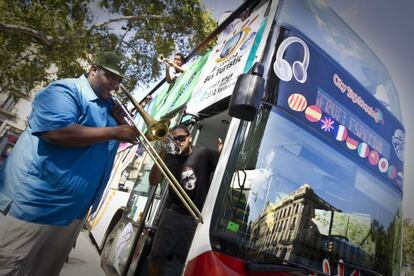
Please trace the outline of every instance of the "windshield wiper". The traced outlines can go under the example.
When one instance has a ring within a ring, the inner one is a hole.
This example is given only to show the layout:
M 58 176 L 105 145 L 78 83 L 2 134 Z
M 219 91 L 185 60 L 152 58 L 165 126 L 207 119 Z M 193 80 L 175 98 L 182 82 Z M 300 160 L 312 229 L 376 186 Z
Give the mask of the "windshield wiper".
M 305 269 L 293 266 L 287 265 L 266 264 L 252 263 L 248 262 L 245 266 L 247 271 L 256 272 L 299 272 L 304 274 L 302 275 L 307 275 L 308 271 Z
M 270 255 L 264 256 L 263 262 L 247 262 L 245 265 L 246 270 L 254 272 L 288 272 L 295 273 L 293 272 L 301 273 L 299 275 L 309 275 L 309 273 L 315 273 L 318 275 L 323 275 L 330 276 L 323 272 L 307 266 L 288 261 L 282 258 L 276 256 Z M 267 261 L 272 262 L 276 263 L 268 263 Z
M 345 268 L 346 267 L 349 267 L 353 269 L 358 270 L 361 272 L 364 272 L 364 276 L 365 274 L 369 275 L 382 276 L 382 274 L 367 268 L 362 266 L 346 263 L 344 263 Z

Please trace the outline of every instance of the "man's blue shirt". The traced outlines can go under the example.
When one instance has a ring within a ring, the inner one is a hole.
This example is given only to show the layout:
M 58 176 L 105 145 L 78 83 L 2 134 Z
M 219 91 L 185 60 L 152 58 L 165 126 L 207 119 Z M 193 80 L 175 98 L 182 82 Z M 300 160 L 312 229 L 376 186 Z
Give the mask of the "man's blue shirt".
M 109 178 L 118 145 L 117 141 L 113 140 L 85 147 L 73 148 L 65 148 L 53 145 L 47 142 L 41 137 L 42 133 L 66 127 L 75 124 L 92 127 L 111 127 L 118 126 L 112 114 L 112 102 L 100 100 L 93 91 L 86 77 L 82 76 L 77 79 L 66 79 L 55 81 L 37 93 L 32 105 L 33 109 L 29 117 L 28 126 L 19 139 L 0 172 L 0 211 L 8 210 L 8 214 L 22 220 L 41 224 L 68 225 L 74 219 L 84 217 L 91 205 L 97 206 Z

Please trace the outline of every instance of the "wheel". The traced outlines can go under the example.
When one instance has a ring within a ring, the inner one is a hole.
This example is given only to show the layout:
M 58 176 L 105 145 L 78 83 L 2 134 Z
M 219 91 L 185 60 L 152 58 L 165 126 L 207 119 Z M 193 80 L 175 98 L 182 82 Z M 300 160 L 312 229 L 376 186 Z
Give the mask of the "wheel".
M 113 265 L 114 263 L 115 257 L 115 253 L 114 242 L 116 238 L 118 226 L 118 223 L 111 231 L 106 238 L 105 241 L 104 245 L 101 252 L 101 266 L 107 275 L 118 275 L 118 274 Z

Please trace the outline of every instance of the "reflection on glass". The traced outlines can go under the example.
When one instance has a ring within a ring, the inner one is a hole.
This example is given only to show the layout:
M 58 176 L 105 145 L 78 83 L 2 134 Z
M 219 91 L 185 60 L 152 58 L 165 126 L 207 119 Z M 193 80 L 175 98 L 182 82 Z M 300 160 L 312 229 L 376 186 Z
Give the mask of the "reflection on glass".
M 138 162 L 139 166 L 134 166 L 136 160 L 130 164 L 135 169 L 130 171 L 129 176 L 125 182 L 134 181 L 134 185 L 128 202 L 126 211 L 127 217 L 137 222 L 142 218 L 142 211 L 143 211 L 148 198 L 149 192 L 151 187 L 148 179 L 150 171 L 154 163 L 148 154 L 144 153 L 144 158 L 140 160 L 142 162 Z M 157 205 L 159 201 L 161 190 L 162 185 L 158 185 L 155 196 L 155 200 L 153 204 Z M 151 211 L 154 211 L 157 208 L 152 208 Z M 152 218 L 152 212 L 149 217 Z M 132 171 L 135 173 L 130 173 Z
M 399 105 L 397 93 L 388 71 L 372 50 L 350 29 L 346 23 L 342 21 L 333 10 L 327 7 L 324 1 L 311 1 L 292 0 L 288 1 L 283 1 L 278 18 L 279 23 L 290 25 L 304 33 L 311 40 L 318 44 L 329 56 L 333 57 L 349 72 L 388 109 L 398 118 L 401 119 L 401 113 Z
M 333 146 L 326 144 L 292 122 L 279 115 L 275 110 L 261 110 L 256 124 L 249 127 L 245 126 L 238 139 L 231 155 L 222 187 L 224 196 L 215 207 L 215 220 L 212 224 L 211 235 L 213 249 L 256 263 L 293 264 L 321 271 L 324 259 L 328 260 L 334 269 L 341 259 L 345 264 L 346 276 L 358 268 L 364 274 L 373 275 L 380 274 L 389 275 L 396 264 L 399 248 L 395 243 L 399 238 L 400 232 L 397 227 L 400 222 L 400 197 L 397 192 L 340 152 Z

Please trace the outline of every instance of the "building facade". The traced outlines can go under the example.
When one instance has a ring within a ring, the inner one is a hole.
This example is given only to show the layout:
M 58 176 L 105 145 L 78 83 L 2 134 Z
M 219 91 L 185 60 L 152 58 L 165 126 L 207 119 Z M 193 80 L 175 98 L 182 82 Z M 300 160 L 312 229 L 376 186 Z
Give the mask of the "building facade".
M 4 162 L 17 140 L 19 136 L 27 126 L 27 119 L 31 110 L 31 104 L 33 97 L 33 91 L 26 93 L 16 90 L 12 90 L 0 94 L 0 166 Z

